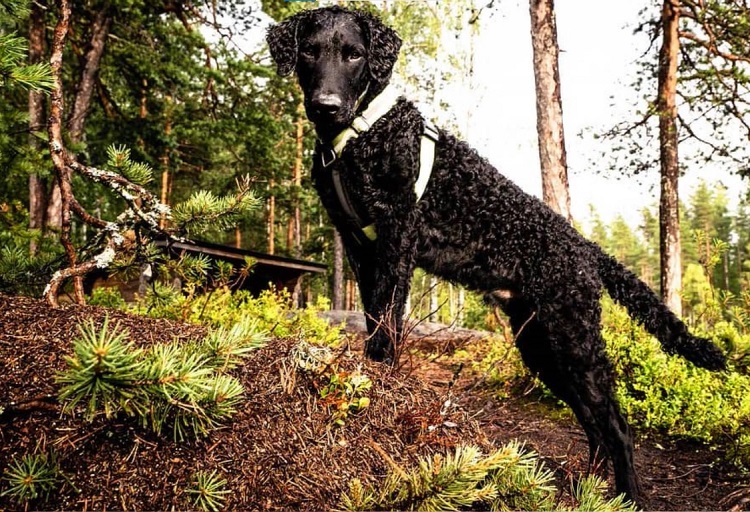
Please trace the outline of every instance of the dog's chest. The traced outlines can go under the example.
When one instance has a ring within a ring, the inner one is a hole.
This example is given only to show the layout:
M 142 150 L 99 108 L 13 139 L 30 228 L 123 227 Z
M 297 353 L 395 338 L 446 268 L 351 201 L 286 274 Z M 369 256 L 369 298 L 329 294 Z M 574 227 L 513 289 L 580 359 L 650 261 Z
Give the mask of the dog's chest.
M 371 223 L 375 216 L 375 205 L 378 193 L 373 188 L 373 171 L 371 162 L 367 161 L 354 162 L 349 154 L 345 154 L 329 165 L 325 167 L 317 157 L 312 172 L 313 182 L 323 205 L 326 209 L 335 225 L 340 229 L 346 227 L 352 229 Z

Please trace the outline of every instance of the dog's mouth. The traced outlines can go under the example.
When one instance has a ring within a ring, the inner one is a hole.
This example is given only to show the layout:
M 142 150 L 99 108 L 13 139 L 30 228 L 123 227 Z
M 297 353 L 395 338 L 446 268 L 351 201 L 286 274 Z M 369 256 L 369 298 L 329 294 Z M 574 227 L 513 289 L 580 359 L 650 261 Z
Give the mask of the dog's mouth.
M 336 109 L 322 108 L 317 108 L 313 105 L 306 105 L 307 115 L 311 122 L 312 121 L 320 135 L 326 138 L 332 138 L 348 126 L 350 125 L 353 119 L 353 109 L 349 106 L 341 106 Z

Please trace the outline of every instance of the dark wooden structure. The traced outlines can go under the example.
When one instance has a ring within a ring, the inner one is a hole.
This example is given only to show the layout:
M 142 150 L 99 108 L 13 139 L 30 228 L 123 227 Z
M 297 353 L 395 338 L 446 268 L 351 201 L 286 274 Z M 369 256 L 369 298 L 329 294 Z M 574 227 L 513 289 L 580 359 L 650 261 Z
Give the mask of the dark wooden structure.
M 184 255 L 197 256 L 206 256 L 213 260 L 219 260 L 230 263 L 236 269 L 245 268 L 247 257 L 253 261 L 252 271 L 241 279 L 233 279 L 233 289 L 247 290 L 256 295 L 272 286 L 278 290 L 285 289 L 292 293 L 302 275 L 308 273 L 323 273 L 328 268 L 325 264 L 275 255 L 200 241 L 168 242 L 160 239 L 154 243 L 170 257 L 177 259 Z M 125 282 L 107 275 L 106 270 L 101 270 L 86 277 L 86 293 L 90 293 L 93 288 L 101 286 L 117 287 L 127 301 L 132 300 L 135 292 L 144 293 L 144 277 Z
M 204 255 L 216 260 L 220 260 L 231 263 L 236 268 L 245 267 L 246 258 L 251 258 L 255 263 L 250 274 L 238 284 L 238 289 L 245 289 L 257 294 L 271 286 L 277 289 L 286 289 L 292 292 L 301 276 L 306 273 L 320 273 L 325 272 L 327 268 L 325 264 L 285 257 L 222 245 L 195 241 L 175 242 L 157 241 L 156 245 L 162 248 L 172 256 L 177 258 L 184 254 L 193 256 Z

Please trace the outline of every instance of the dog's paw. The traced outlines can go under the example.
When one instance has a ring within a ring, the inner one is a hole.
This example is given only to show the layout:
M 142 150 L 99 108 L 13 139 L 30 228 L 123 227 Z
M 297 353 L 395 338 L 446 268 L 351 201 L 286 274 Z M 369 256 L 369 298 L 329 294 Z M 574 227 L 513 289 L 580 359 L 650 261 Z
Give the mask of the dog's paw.
M 378 362 L 382 362 L 388 364 L 392 364 L 394 360 L 393 355 L 393 345 L 389 340 L 385 339 L 377 333 L 367 341 L 365 347 L 365 355 L 370 359 Z

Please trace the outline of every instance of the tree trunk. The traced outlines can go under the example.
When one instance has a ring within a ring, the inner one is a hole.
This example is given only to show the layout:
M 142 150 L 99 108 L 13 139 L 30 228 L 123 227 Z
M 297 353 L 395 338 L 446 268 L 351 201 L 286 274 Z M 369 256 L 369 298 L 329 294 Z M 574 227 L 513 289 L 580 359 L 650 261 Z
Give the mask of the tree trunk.
M 438 312 L 439 308 L 438 285 L 438 280 L 435 276 L 431 276 L 429 282 L 429 305 L 428 318 L 430 322 L 437 322 L 439 318 Z
M 43 231 L 45 226 L 45 215 L 47 204 L 47 182 L 44 178 L 32 173 L 29 177 L 29 228 Z M 37 2 L 31 2 L 29 40 L 29 63 L 34 64 L 42 61 L 45 53 L 45 21 L 44 12 Z M 43 130 L 46 123 L 44 93 L 32 90 L 29 93 L 29 146 L 35 150 L 42 150 L 42 139 L 35 134 Z M 35 254 L 37 250 L 36 240 L 32 240 L 30 247 L 31 254 Z
M 171 183 L 169 150 L 166 146 L 160 160 L 162 169 L 161 180 L 161 203 L 168 206 L 170 202 Z M 172 127 L 171 114 L 172 116 L 172 97 L 168 95 L 166 101 L 167 106 L 164 133 L 166 141 L 171 137 Z M 162 214 L 160 221 L 160 228 L 165 229 L 167 222 L 167 218 L 166 214 Z M 145 102 L 142 102 L 141 113 L 144 119 L 146 115 Z
M 531 30 L 533 53 L 533 62 L 536 90 L 537 126 L 539 153 L 542 176 L 543 201 L 567 220 L 571 220 L 569 188 L 563 125 L 558 59 L 559 53 L 553 0 L 530 0 Z
M 100 62 L 104 51 L 106 39 L 108 35 L 112 20 L 106 5 L 96 16 L 91 26 L 91 38 L 88 49 L 85 55 L 83 69 L 80 76 L 72 109 L 68 124 L 69 135 L 72 142 L 81 142 L 84 137 L 84 126 L 90 107 L 95 84 L 95 77 L 99 69 Z
M 682 315 L 681 291 L 681 249 L 678 188 L 679 174 L 676 95 L 679 48 L 679 0 L 665 0 L 662 11 L 662 24 L 663 40 L 659 55 L 658 92 L 658 99 L 661 181 L 659 216 L 660 232 L 660 244 L 661 292 L 664 302 L 678 315 Z
M 332 303 L 333 309 L 339 310 L 344 309 L 345 303 L 344 274 L 344 250 L 342 241 L 338 231 L 334 230 L 333 242 L 333 266 Z
M 48 128 L 49 145 L 51 158 L 55 169 L 57 188 L 60 194 L 60 207 L 59 211 L 61 224 L 60 240 L 65 250 L 69 265 L 70 274 L 74 282 L 74 295 L 76 303 L 85 304 L 82 281 L 80 272 L 89 268 L 77 268 L 77 254 L 71 240 L 71 203 L 73 199 L 71 184 L 71 172 L 66 163 L 66 151 L 63 143 L 62 128 L 62 115 L 64 111 L 64 99 L 61 74 L 64 47 L 69 27 L 71 8 L 67 0 L 59 0 L 59 18 L 55 28 L 50 63 L 54 84 L 50 99 L 50 108 Z M 45 293 L 48 302 L 53 308 L 57 306 L 57 292 L 59 287 L 61 272 L 56 272 Z
M 296 126 L 296 150 L 295 161 L 293 171 L 293 203 L 294 249 L 293 253 L 295 257 L 300 257 L 302 252 L 301 245 L 301 218 L 300 195 L 303 157 L 304 143 L 304 118 L 305 114 L 304 107 L 304 103 L 300 100 L 297 111 L 298 115 Z
M 271 194 L 268 200 L 267 215 L 268 254 L 273 255 L 275 250 L 275 196 L 273 195 L 273 191 L 275 184 L 272 178 L 269 183 L 269 187 L 271 190 Z

